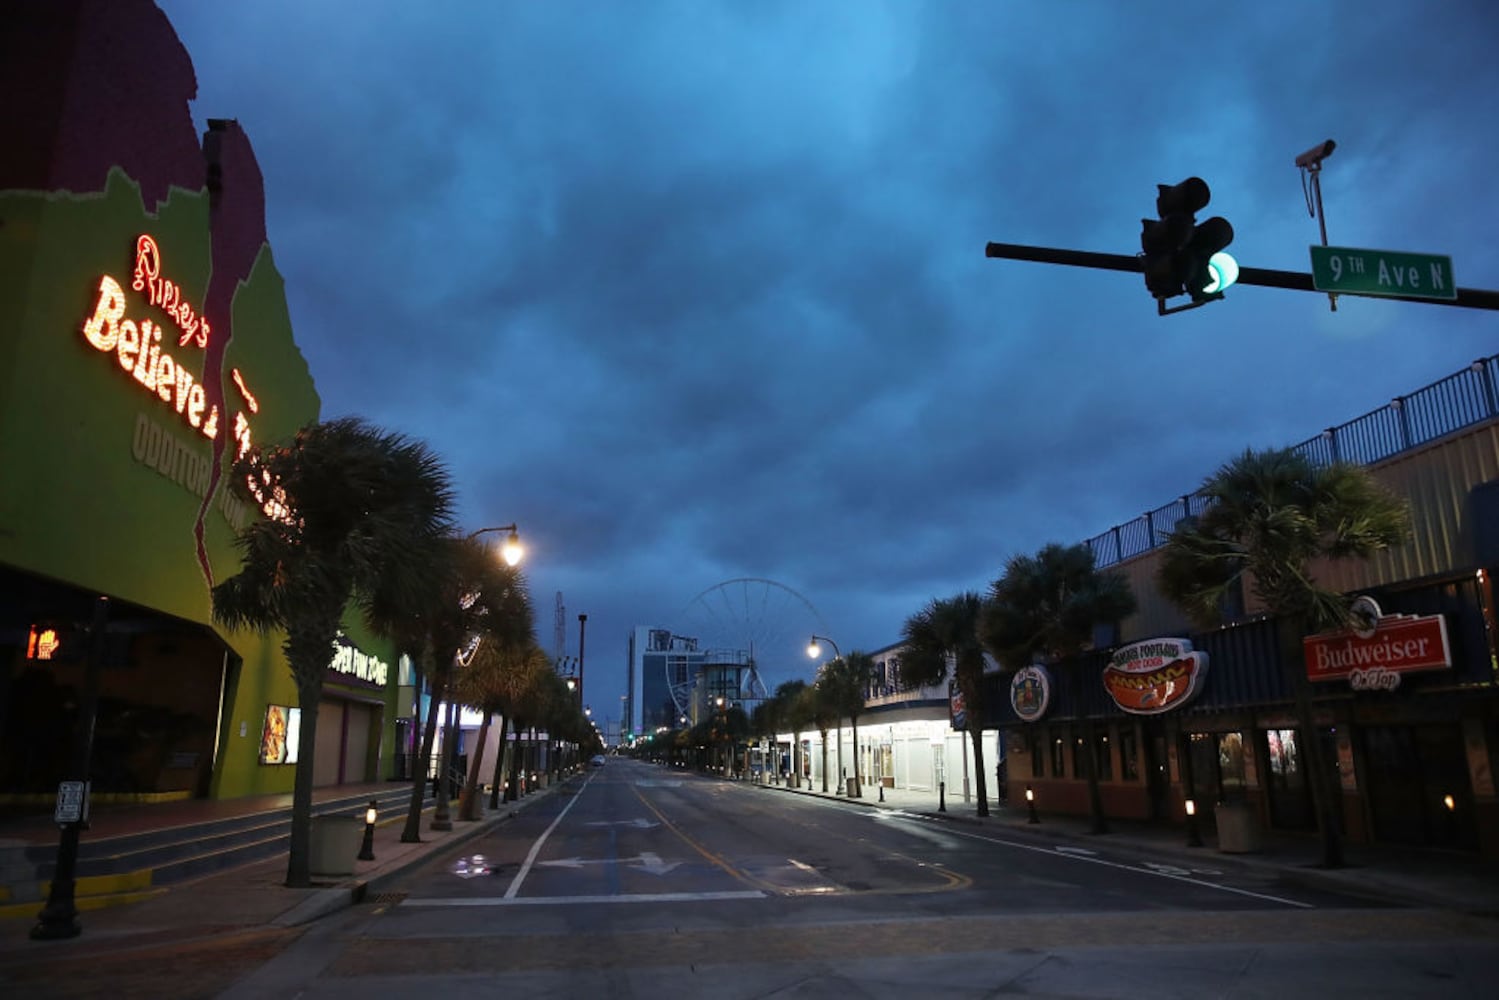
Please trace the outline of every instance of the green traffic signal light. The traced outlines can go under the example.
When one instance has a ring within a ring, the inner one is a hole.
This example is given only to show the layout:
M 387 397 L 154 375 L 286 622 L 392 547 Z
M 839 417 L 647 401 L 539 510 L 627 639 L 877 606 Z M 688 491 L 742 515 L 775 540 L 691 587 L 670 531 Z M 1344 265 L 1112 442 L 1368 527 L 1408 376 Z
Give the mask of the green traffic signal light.
M 1219 251 L 1211 256 L 1208 262 L 1208 266 L 1212 279 L 1206 287 L 1202 289 L 1203 294 L 1215 294 L 1221 292 L 1235 283 L 1239 274 L 1239 267 L 1234 257 L 1226 252 Z

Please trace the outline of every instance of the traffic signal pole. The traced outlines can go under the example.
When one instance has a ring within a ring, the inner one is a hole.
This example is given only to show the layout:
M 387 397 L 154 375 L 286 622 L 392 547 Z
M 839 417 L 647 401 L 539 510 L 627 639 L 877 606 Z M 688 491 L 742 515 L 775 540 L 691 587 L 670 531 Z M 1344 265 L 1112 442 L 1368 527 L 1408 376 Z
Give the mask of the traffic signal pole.
M 1143 257 L 1135 255 L 1111 254 L 993 242 L 986 244 L 986 257 L 1137 273 L 1143 274 Z M 1312 274 L 1272 269 L 1241 267 L 1235 284 L 1254 285 L 1327 294 L 1314 288 Z M 1458 288 L 1456 299 L 1445 299 L 1405 296 L 1400 301 L 1490 310 L 1499 310 L 1499 291 L 1464 288 Z M 1339 292 L 1339 296 L 1357 293 Z

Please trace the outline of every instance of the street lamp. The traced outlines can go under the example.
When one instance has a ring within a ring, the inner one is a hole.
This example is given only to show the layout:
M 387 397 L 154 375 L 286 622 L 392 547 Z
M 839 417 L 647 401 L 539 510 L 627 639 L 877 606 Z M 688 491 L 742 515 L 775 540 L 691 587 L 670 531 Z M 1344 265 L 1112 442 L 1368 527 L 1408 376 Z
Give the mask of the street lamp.
M 508 536 L 501 550 L 502 557 L 509 566 L 517 566 L 523 557 L 524 550 L 520 542 L 517 525 L 513 523 L 509 525 L 494 527 L 485 527 L 471 533 L 467 538 L 474 539 L 485 533 L 492 532 L 508 532 Z
M 829 638 L 813 634 L 810 639 L 807 649 L 808 658 L 816 659 L 821 656 L 820 642 L 827 642 L 833 649 L 835 658 L 841 658 L 841 652 L 835 642 Z

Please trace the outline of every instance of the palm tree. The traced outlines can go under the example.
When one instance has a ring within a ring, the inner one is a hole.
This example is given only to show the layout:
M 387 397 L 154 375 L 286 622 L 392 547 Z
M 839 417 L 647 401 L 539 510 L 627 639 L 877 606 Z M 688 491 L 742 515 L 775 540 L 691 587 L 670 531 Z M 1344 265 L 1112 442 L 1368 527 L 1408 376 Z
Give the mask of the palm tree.
M 524 599 L 525 591 L 517 571 L 495 559 L 491 549 L 474 538 L 449 535 L 433 549 L 442 562 L 442 576 L 426 590 L 421 607 L 409 610 L 396 635 L 403 647 L 418 653 L 414 658 L 420 674 L 429 679 L 431 709 L 425 723 L 420 748 L 413 765 L 411 794 L 401 840 L 408 843 L 420 842 L 420 819 L 438 722 L 437 706 L 453 697 L 450 690 L 455 671 L 473 650 L 473 641 L 488 625 L 502 630 L 508 626 L 510 606 L 517 591 Z M 443 816 L 448 793 L 446 766 L 439 766 L 437 794 Z M 453 739 L 449 732 L 444 746 L 451 747 Z
M 1204 482 L 1201 492 L 1209 502 L 1200 517 L 1182 522 L 1167 539 L 1157 577 L 1162 591 L 1202 625 L 1220 622 L 1226 602 L 1243 585 L 1277 618 L 1283 665 L 1294 693 L 1301 738 L 1306 746 L 1312 793 L 1326 867 L 1342 867 L 1343 851 L 1328 767 L 1316 727 L 1302 644 L 1305 634 L 1352 624 L 1347 598 L 1317 585 L 1309 568 L 1318 559 L 1365 558 L 1410 539 L 1409 506 L 1378 483 L 1363 467 L 1342 463 L 1319 467 L 1290 448 L 1260 451 L 1248 450 L 1222 467 Z
M 401 611 L 417 608 L 440 571 L 439 542 L 449 532 L 452 495 L 447 472 L 426 445 L 376 428 L 355 417 L 303 427 L 288 445 L 254 447 L 235 463 L 232 487 L 237 495 L 261 507 L 268 515 L 249 524 L 235 540 L 243 559 L 240 571 L 212 588 L 213 616 L 224 627 L 285 632 L 283 650 L 296 684 L 302 715 L 302 752 L 296 765 L 287 886 L 304 887 L 310 884 L 310 826 L 318 709 L 324 676 L 344 614 L 351 606 L 359 609 L 375 632 L 389 635 L 405 618 Z
M 1004 575 L 993 582 L 979 622 L 980 640 L 1003 666 L 1015 671 L 1039 659 L 1055 664 L 1073 658 L 1090 646 L 1095 626 L 1119 621 L 1136 611 L 1136 602 L 1126 577 L 1096 571 L 1093 551 L 1085 544 L 1066 546 L 1054 543 L 1045 546 L 1033 556 L 1016 556 L 1007 561 Z M 1083 761 L 1088 784 L 1093 833 L 1108 833 L 1098 780 L 1094 721 L 1084 714 L 1081 698 L 1082 670 L 1074 663 L 1071 669 L 1078 716 L 1082 723 L 1084 744 Z
M 821 758 L 821 790 L 824 795 L 828 792 L 828 777 L 827 750 L 829 729 L 839 724 L 841 717 L 828 692 L 826 686 L 821 683 L 820 680 L 805 688 L 800 697 L 801 706 L 800 710 L 818 729 L 820 736 Z
M 873 656 L 860 651 L 853 651 L 826 664 L 820 673 L 819 682 L 824 684 L 835 711 L 842 717 L 848 717 L 852 727 L 855 797 L 862 797 L 862 779 L 859 748 L 858 719 L 865 707 L 869 682 L 874 670 Z
M 915 687 L 938 684 L 947 676 L 949 657 L 954 662 L 953 679 L 964 699 L 977 776 L 977 816 L 989 815 L 982 741 L 984 650 L 977 631 L 983 600 L 976 593 L 966 592 L 949 599 L 934 599 L 921 611 L 908 618 L 903 627 L 903 649 L 899 660 L 902 681 Z
M 544 650 L 533 643 L 527 649 L 524 655 L 497 677 L 496 703 L 507 721 L 514 740 L 510 745 L 510 781 L 505 788 L 504 797 L 506 801 L 515 801 L 519 798 L 523 768 L 523 747 L 522 734 L 546 714 L 545 677 L 557 677 Z M 503 749 L 496 761 L 496 789 L 501 785 L 500 776 L 504 763 Z
M 782 705 L 782 724 L 791 731 L 793 738 L 791 750 L 791 788 L 800 787 L 802 764 L 800 760 L 801 750 L 800 733 L 812 722 L 804 692 L 809 688 L 805 680 L 796 679 L 783 682 L 777 686 L 775 696 Z
M 454 687 L 455 700 L 478 707 L 484 715 L 460 799 L 460 819 L 473 820 L 479 816 L 478 782 L 491 719 L 503 706 L 505 675 L 519 668 L 520 661 L 531 654 L 536 643 L 530 596 L 518 569 L 496 562 L 489 568 L 489 577 L 475 593 L 469 608 L 478 610 L 477 621 L 478 631 L 473 633 L 467 665 L 459 669 Z M 444 742 L 451 743 L 453 733 Z

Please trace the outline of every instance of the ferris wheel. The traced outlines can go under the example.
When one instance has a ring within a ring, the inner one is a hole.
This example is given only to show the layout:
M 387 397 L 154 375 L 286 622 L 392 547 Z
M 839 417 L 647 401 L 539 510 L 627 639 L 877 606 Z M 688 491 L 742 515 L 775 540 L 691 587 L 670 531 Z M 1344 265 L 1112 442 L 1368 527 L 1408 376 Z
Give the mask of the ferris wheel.
M 697 594 L 680 612 L 672 629 L 676 635 L 694 638 L 708 665 L 716 661 L 744 667 L 737 697 L 754 702 L 765 698 L 776 683 L 807 674 L 806 646 L 812 633 L 827 634 L 827 626 L 814 606 L 801 593 L 773 580 L 746 577 L 724 581 Z M 678 710 L 688 712 L 696 678 L 672 672 L 668 665 L 668 685 Z

